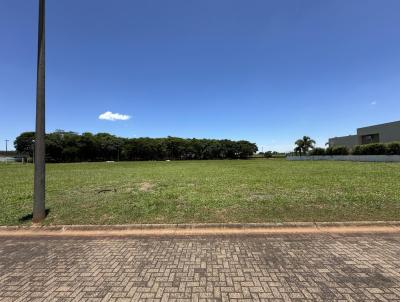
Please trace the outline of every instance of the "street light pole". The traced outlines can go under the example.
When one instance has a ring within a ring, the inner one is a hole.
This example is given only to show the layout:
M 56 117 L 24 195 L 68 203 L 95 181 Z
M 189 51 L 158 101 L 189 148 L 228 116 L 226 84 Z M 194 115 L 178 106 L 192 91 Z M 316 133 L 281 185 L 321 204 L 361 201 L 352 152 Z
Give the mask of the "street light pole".
M 33 222 L 41 222 L 45 217 L 45 0 L 39 0 L 39 15 L 38 38 L 37 78 L 36 112 L 35 154 L 34 160 L 35 164 L 34 171 L 34 189 Z
M 6 147 L 5 153 L 7 154 L 5 154 L 7 157 L 8 149 L 8 141 L 10 140 L 6 139 L 5 141 L 6 145 L 5 143 Z

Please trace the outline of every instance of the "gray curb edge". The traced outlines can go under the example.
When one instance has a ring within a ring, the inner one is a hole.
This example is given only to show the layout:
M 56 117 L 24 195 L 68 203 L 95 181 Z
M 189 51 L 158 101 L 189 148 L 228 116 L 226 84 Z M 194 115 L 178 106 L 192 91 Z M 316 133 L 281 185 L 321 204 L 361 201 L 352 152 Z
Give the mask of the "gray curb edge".
M 25 226 L 0 226 L 0 231 L 63 231 L 106 231 L 153 230 L 160 229 L 164 230 L 168 229 L 172 230 L 199 229 L 271 229 L 294 228 L 330 228 L 334 227 L 338 228 L 343 227 L 400 227 L 400 221 L 352 221 L 350 222 L 293 222 L 271 223 L 205 223 L 183 224 L 138 224 L 116 225 L 55 225 L 43 226 L 39 225 Z

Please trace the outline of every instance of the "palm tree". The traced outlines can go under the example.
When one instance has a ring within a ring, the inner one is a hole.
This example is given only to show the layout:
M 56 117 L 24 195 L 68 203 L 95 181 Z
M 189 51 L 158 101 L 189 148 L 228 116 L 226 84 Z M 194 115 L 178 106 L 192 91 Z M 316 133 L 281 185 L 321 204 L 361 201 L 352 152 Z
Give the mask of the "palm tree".
M 33 222 L 40 222 L 46 217 L 45 206 L 45 0 L 39 0 L 39 15 L 38 38 L 38 48 L 37 71 L 37 85 L 36 108 L 36 122 L 35 145 L 35 152 L 34 185 Z
M 300 154 L 300 156 L 302 155 L 302 151 L 301 140 L 299 140 L 294 143 L 297 145 L 294 149 L 294 150 L 296 154 Z
M 303 138 L 302 139 L 298 139 L 295 143 L 296 147 L 294 149 L 295 152 L 300 154 L 301 157 L 303 151 L 304 155 L 305 154 L 311 149 L 313 149 L 316 142 L 314 140 L 307 136 L 303 136 Z

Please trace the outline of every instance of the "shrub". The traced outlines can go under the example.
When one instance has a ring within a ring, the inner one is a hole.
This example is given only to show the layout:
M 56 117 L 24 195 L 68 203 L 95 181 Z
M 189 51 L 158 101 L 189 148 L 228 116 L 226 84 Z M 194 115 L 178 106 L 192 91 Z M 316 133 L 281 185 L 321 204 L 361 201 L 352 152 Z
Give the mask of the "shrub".
M 347 147 L 343 146 L 334 146 L 332 147 L 328 147 L 326 150 L 326 155 L 348 155 L 349 153 L 349 149 Z
M 314 155 L 316 156 L 321 155 L 325 155 L 326 153 L 324 148 L 314 148 L 310 153 L 310 155 Z
M 325 154 L 328 155 L 334 155 L 332 153 L 333 147 L 329 147 L 327 148 L 326 149 Z
M 356 145 L 358 146 L 355 146 L 352 150 L 351 154 L 354 155 L 362 155 L 362 146 L 360 145 Z
M 268 151 L 264 153 L 264 157 L 267 158 L 272 158 L 273 153 L 271 152 L 273 151 Z
M 387 145 L 386 154 L 389 155 L 400 155 L 400 142 L 392 142 L 394 143 L 390 143 Z
M 387 149 L 388 151 L 387 145 L 379 143 L 372 143 L 374 144 L 369 144 L 356 146 L 353 150 L 352 154 L 357 155 L 383 155 L 387 154 Z

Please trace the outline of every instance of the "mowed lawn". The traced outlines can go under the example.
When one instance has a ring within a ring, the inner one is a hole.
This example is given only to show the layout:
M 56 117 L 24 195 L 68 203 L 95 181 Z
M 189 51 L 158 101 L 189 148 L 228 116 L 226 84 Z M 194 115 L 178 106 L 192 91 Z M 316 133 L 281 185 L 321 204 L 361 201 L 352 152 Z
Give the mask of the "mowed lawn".
M 113 224 L 146 223 L 269 222 L 296 221 L 399 220 L 400 216 L 400 164 L 390 163 L 316 162 L 292 162 L 284 160 L 257 159 L 252 160 L 196 161 L 97 163 L 47 164 L 47 207 L 50 211 L 44 224 Z M 0 164 L 0 225 L 30 224 L 30 220 L 21 219 L 32 212 L 33 165 L 18 164 Z

